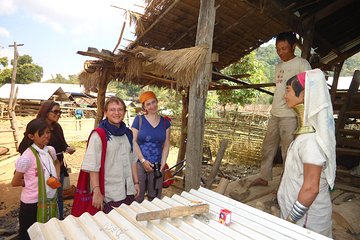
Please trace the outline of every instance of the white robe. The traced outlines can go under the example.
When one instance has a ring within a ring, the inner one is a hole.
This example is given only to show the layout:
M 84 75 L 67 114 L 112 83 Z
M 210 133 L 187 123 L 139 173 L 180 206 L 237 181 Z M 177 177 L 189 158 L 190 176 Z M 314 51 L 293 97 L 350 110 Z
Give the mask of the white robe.
M 281 217 L 285 219 L 287 218 L 297 198 L 304 181 L 304 164 L 311 164 L 321 166 L 323 166 L 323 168 L 320 179 L 319 193 L 307 212 L 307 217 L 305 216 L 296 223 L 297 225 L 304 226 L 306 220 L 306 228 L 332 238 L 332 205 L 329 190 L 329 185 L 326 179 L 324 171 L 326 167 L 326 156 L 317 142 L 315 133 L 310 133 L 297 136 L 288 149 L 287 157 L 283 176 L 278 190 L 277 197 L 281 212 Z

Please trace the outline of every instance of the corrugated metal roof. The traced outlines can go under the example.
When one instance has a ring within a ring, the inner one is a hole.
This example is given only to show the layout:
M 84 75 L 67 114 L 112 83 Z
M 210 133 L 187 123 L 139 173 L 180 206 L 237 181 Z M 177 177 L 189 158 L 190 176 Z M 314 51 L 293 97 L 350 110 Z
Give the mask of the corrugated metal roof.
M 30 84 L 15 84 L 15 90 L 17 86 L 18 88 L 18 92 L 17 99 L 20 100 L 49 100 L 53 95 L 57 95 L 59 97 L 55 100 L 69 100 L 62 88 L 55 85 Z M 11 84 L 7 84 L 3 85 L 0 89 L 0 99 L 9 99 L 10 92 L 11 88 Z
M 34 83 L 30 83 L 30 85 L 36 85 L 41 87 L 46 86 L 51 86 L 59 88 L 63 88 L 61 89 L 66 93 L 80 93 L 84 92 L 85 88 L 79 84 L 72 84 L 56 83 L 38 82 L 32 82 Z
M 93 216 L 86 213 L 78 218 L 70 215 L 61 221 L 54 218 L 44 224 L 36 223 L 31 226 L 28 231 L 30 235 L 31 239 L 50 239 L 54 240 L 59 239 L 156 239 L 177 239 L 181 240 L 192 239 L 219 239 L 223 240 L 230 239 L 285 239 L 314 239 L 319 240 L 328 238 L 259 210 L 202 187 L 197 190 L 192 190 L 189 192 L 184 192 L 180 195 L 174 195 L 170 198 L 165 196 L 163 199 L 155 199 L 151 202 L 146 200 L 140 204 L 134 201 L 130 206 L 123 205 L 107 214 L 100 212 Z M 190 216 L 177 218 L 147 221 L 136 221 L 136 214 L 144 212 L 166 209 L 171 207 L 180 206 L 189 206 L 193 201 L 199 201 L 210 204 L 210 212 L 207 214 Z M 219 223 L 218 219 L 220 210 L 224 208 L 232 211 L 232 221 L 229 226 Z

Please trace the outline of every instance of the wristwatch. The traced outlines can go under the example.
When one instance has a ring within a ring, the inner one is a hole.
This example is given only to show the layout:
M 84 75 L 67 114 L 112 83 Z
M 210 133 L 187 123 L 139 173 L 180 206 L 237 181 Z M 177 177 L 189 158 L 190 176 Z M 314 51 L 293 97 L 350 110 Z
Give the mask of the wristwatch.
M 139 160 L 141 161 L 139 162 L 144 163 L 145 162 L 145 158 L 143 158 Z

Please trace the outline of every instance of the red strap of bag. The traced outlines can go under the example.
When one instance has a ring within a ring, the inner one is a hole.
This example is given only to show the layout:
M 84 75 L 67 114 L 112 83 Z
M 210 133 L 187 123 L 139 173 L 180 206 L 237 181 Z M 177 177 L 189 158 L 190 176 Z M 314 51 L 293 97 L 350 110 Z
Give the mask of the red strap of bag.
M 72 208 L 71 213 L 73 216 L 77 217 L 81 216 L 85 211 L 92 215 L 96 214 L 100 210 L 92 206 L 92 195 L 90 187 L 90 174 L 80 169 L 76 191 L 74 195 L 74 199 Z M 98 133 L 102 142 L 101 165 L 99 175 L 99 185 L 101 193 L 104 195 L 105 191 L 104 186 L 104 178 L 105 160 L 107 144 L 106 135 L 105 130 L 101 128 L 97 128 L 92 131 L 89 136 L 88 143 L 90 138 L 94 131 Z
M 105 162 L 107 143 L 105 130 L 101 128 L 97 128 L 93 130 L 89 136 L 87 144 L 88 144 L 91 136 L 95 131 L 98 133 L 101 139 L 102 143 L 101 163 L 101 164 L 99 175 L 100 192 L 104 195 L 105 191 L 104 186 L 104 176 Z M 78 178 L 77 189 L 88 189 L 89 185 L 89 175 L 91 175 L 87 172 L 80 170 L 79 176 Z

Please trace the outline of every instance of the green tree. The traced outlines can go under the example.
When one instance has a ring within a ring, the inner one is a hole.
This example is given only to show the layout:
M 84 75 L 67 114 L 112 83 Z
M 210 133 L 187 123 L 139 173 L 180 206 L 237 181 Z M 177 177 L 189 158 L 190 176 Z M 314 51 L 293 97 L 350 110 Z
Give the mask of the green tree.
M 4 68 L 8 66 L 8 58 L 7 57 L 4 57 L 0 58 L 0 65 L 4 67 Z
M 264 67 L 264 71 L 265 81 L 269 83 L 274 81 L 275 67 L 275 65 L 279 62 L 279 58 L 276 52 L 275 45 L 271 44 L 265 47 L 260 47 L 255 50 L 255 54 L 256 58 L 259 62 L 261 62 Z
M 16 83 L 27 84 L 33 82 L 40 82 L 43 75 L 43 68 L 35 64 L 30 63 L 26 63 L 19 66 L 19 67 L 17 70 L 16 79 Z
M 55 74 L 55 76 L 52 75 L 50 79 L 46 80 L 47 83 L 57 83 L 74 84 L 79 84 L 79 80 L 78 75 L 74 74 L 72 75 L 68 75 L 68 77 L 66 78 L 60 74 Z
M 22 55 L 24 56 L 19 56 L 18 61 L 16 78 L 15 82 L 18 83 L 23 84 L 33 82 L 40 82 L 43 75 L 43 69 L 42 67 L 38 65 L 33 63 L 32 57 L 28 55 Z M 0 84 L 10 83 L 11 81 L 12 72 L 12 68 L 5 68 L 0 71 Z M 13 59 L 11 62 L 12 66 L 13 64 Z
M 19 66 L 27 64 L 32 64 L 33 62 L 33 60 L 31 56 L 27 55 L 22 55 L 24 56 L 20 56 L 18 59 L 18 64 Z M 11 64 L 13 65 L 13 59 Z
M 65 77 L 64 77 L 60 74 L 55 74 L 55 76 L 51 75 L 51 78 L 45 81 L 48 83 L 67 83 L 67 81 Z
M 345 61 L 341 71 L 341 76 L 353 76 L 355 70 L 360 70 L 360 53 L 358 53 L 354 55 L 346 60 Z
M 241 59 L 236 63 L 232 64 L 226 68 L 222 72 L 226 75 L 232 75 L 243 74 L 247 73 L 251 75 L 248 80 L 249 83 L 262 83 L 265 81 L 264 72 L 264 67 L 262 63 L 255 58 L 255 53 L 254 51 Z M 237 90 L 218 90 L 217 92 L 219 103 L 223 106 L 224 112 L 225 117 L 226 113 L 225 109 L 228 104 L 235 104 L 235 113 L 237 112 L 239 107 L 252 102 L 259 96 L 259 91 L 251 89 L 239 89 Z M 238 84 L 225 80 L 220 80 L 221 82 L 231 86 L 238 85 Z
M 11 79 L 12 72 L 12 68 L 5 68 L 0 71 L 0 86 L 6 83 L 10 83 Z

